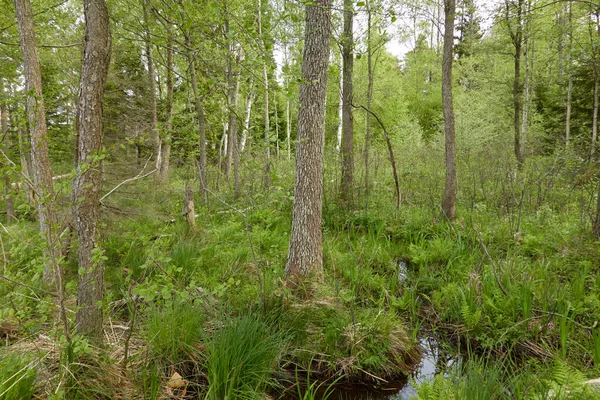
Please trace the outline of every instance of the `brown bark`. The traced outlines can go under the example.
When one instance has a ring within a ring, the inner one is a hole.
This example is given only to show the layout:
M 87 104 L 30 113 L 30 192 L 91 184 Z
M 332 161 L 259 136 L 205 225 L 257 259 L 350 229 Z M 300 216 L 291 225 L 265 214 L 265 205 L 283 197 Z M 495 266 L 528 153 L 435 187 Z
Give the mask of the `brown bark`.
M 79 271 L 77 298 L 76 327 L 78 332 L 96 340 L 102 340 L 102 312 L 101 303 L 104 293 L 104 267 L 98 242 L 99 236 L 98 226 L 100 219 L 101 160 L 99 156 L 102 149 L 103 129 L 103 96 L 110 58 L 111 42 L 109 27 L 109 17 L 105 0 L 84 0 L 85 27 L 85 41 L 84 56 L 80 81 L 78 108 L 79 119 L 79 152 L 80 162 L 77 168 L 77 174 L 73 184 L 73 198 L 77 200 L 74 209 L 74 222 L 78 237 L 78 249 Z
M 341 200 L 346 206 L 350 207 L 353 202 L 353 174 L 354 170 L 353 115 L 352 105 L 353 93 L 353 49 L 354 45 L 353 36 L 353 0 L 344 0 L 344 28 L 342 44 L 343 73 L 342 104 L 342 136 L 341 153 L 342 165 L 341 188 Z
M 455 219 L 456 214 L 457 175 L 456 166 L 455 134 L 455 127 L 452 92 L 452 67 L 454 55 L 454 31 L 455 9 L 455 0 L 444 0 L 445 24 L 443 51 L 442 74 L 442 100 L 445 128 L 445 160 L 446 176 L 445 189 L 442 202 L 442 210 L 446 218 L 451 219 Z
M 329 48 L 331 0 L 315 0 L 313 5 L 306 5 L 305 43 L 302 67 L 302 83 L 300 88 L 298 120 L 294 200 L 289 250 L 285 273 L 286 277 L 312 275 L 321 276 L 323 267 L 322 250 L 322 207 L 323 185 L 323 164 L 325 109 Z
M 188 180 L 185 187 L 185 191 L 184 214 L 189 227 L 193 230 L 195 229 L 195 214 L 194 199 L 194 195 L 191 184 Z
M 40 229 L 46 240 L 47 247 L 46 254 L 49 260 L 44 271 L 44 280 L 47 284 L 52 280 L 60 254 L 57 231 L 57 219 L 54 206 L 54 194 L 47 139 L 47 129 L 44 102 L 42 92 L 42 78 L 36 44 L 33 17 L 30 0 L 15 0 L 15 3 L 25 75 L 27 99 L 27 110 L 31 144 L 31 157 L 34 187 L 36 197 Z

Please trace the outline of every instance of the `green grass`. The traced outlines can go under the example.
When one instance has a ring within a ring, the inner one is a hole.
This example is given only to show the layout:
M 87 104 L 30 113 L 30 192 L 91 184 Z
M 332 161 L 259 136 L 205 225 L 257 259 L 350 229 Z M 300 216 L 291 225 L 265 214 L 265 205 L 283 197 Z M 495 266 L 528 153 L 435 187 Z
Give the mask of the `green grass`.
M 10 353 L 0 352 L 0 400 L 20 400 L 31 399 L 36 389 L 35 384 L 37 373 L 37 363 L 30 357 L 15 353 Z
M 284 346 L 284 341 L 281 335 L 272 333 L 270 328 L 263 322 L 256 319 L 251 315 L 247 315 L 225 322 L 224 326 L 215 330 L 212 337 L 206 344 L 206 358 L 205 365 L 209 386 L 206 395 L 207 400 L 259 399 L 267 388 L 269 384 L 271 374 L 275 369 Z

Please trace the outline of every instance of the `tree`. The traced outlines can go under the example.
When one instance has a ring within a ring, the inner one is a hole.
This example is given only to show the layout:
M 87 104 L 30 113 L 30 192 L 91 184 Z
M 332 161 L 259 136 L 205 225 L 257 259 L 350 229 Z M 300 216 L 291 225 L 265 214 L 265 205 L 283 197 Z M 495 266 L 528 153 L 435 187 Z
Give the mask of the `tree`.
M 77 298 L 76 327 L 77 331 L 94 339 L 100 339 L 102 335 L 102 309 L 100 305 L 104 294 L 104 269 L 102 253 L 98 243 L 98 228 L 100 217 L 100 199 L 103 126 L 103 107 L 104 87 L 107 77 L 110 58 L 111 42 L 108 11 L 105 0 L 84 0 L 85 28 L 85 41 L 84 56 L 80 81 L 78 112 L 79 131 L 77 175 L 73 184 L 73 197 L 76 202 L 74 209 L 74 218 L 79 244 L 78 249 L 79 271 Z
M 49 283 L 52 279 L 53 273 L 57 272 L 57 265 L 60 254 L 58 246 L 58 236 L 56 232 L 57 217 L 55 212 L 53 182 L 48 149 L 46 115 L 45 106 L 42 91 L 42 76 L 36 44 L 33 16 L 30 0 L 15 0 L 15 5 L 24 67 L 27 98 L 27 111 L 31 144 L 31 154 L 34 190 L 36 197 L 40 229 L 46 240 L 47 247 L 46 251 L 49 261 L 44 270 L 44 282 Z
M 306 5 L 306 19 L 304 53 L 302 64 L 302 83 L 300 89 L 297 135 L 296 162 L 292 224 L 289 249 L 285 272 L 286 277 L 302 277 L 312 273 L 318 276 L 322 274 L 323 261 L 322 256 L 322 209 L 325 106 L 329 49 L 331 0 L 315 0 L 312 4 Z
M 353 13 L 352 0 L 344 0 L 344 28 L 341 46 L 342 46 L 342 65 L 343 69 L 342 90 L 342 139 L 341 152 L 342 166 L 341 189 L 341 198 L 343 203 L 348 206 L 352 204 L 353 176 L 354 162 L 353 155 L 354 151 L 353 136 L 353 114 L 352 110 L 353 92 L 353 48 L 354 44 L 353 37 Z
M 455 7 L 455 0 L 444 0 L 445 20 L 444 42 L 443 47 L 442 78 L 442 97 L 445 131 L 445 155 L 446 177 L 445 188 L 442 203 L 442 209 L 446 218 L 453 219 L 456 217 L 456 202 L 457 182 L 454 115 L 452 93 L 452 67 L 454 56 L 454 29 Z

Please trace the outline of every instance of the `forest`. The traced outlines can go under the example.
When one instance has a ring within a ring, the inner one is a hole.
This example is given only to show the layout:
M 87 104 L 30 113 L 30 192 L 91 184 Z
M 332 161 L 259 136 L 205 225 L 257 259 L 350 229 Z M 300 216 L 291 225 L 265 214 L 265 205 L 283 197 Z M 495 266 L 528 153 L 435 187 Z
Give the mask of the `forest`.
M 56 399 L 331 399 L 600 399 L 600 151 L 597 147 L 600 80 L 600 1 L 593 0 L 0 0 L 0 253 L 0 400 Z

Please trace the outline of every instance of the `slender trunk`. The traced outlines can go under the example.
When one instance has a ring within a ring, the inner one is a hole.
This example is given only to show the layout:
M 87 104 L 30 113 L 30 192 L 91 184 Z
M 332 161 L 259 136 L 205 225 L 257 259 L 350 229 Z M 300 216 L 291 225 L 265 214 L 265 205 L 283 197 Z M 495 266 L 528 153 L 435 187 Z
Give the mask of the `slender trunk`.
M 249 134 L 250 128 L 251 113 L 254 97 L 252 81 L 249 86 L 249 91 L 247 100 L 246 105 L 246 114 L 244 123 L 244 127 L 241 138 L 240 145 L 240 153 L 243 153 L 245 149 L 247 138 Z
M 269 109 L 269 83 L 268 76 L 267 57 L 264 37 L 262 27 L 262 1 L 258 0 L 257 20 L 258 24 L 259 46 L 262 55 L 263 71 L 264 108 L 264 123 L 265 129 L 264 133 L 265 147 L 264 186 L 268 187 L 270 183 L 269 175 L 270 163 L 270 132 Z
M 353 118 L 352 102 L 353 98 L 353 49 L 354 45 L 353 36 L 353 11 L 352 0 L 344 0 L 344 29 L 342 45 L 343 73 L 343 88 L 342 92 L 343 100 L 343 114 L 342 123 L 343 127 L 342 150 L 341 200 L 347 206 L 351 206 L 353 201 L 353 172 L 354 167 Z
M 156 93 L 156 79 L 153 58 L 152 59 L 151 36 L 147 9 L 146 0 L 142 0 L 145 28 L 145 51 L 147 60 L 148 74 L 148 89 L 150 97 L 151 129 L 152 134 L 151 137 L 155 163 L 155 167 L 157 171 L 156 177 L 160 180 L 160 174 L 162 158 L 161 145 L 161 141 L 158 126 L 158 119 Z
M 595 147 L 597 138 L 598 116 L 599 92 L 599 77 L 598 68 L 596 64 L 594 67 L 594 78 L 593 101 L 592 128 L 592 136 L 590 148 L 590 157 L 593 161 L 595 154 Z
M 279 145 L 280 147 L 279 134 L 279 126 L 278 113 L 277 96 L 274 96 L 273 99 L 274 108 L 275 126 L 275 132 L 276 152 L 276 156 L 278 160 L 280 155 Z
M 445 157 L 446 177 L 445 188 L 442 203 L 442 209 L 446 218 L 450 219 L 454 219 L 456 215 L 457 174 L 456 167 L 455 130 L 452 90 L 452 73 L 454 38 L 455 0 L 444 0 L 445 24 L 443 51 L 442 78 L 442 100 L 445 128 Z
M 305 45 L 302 66 L 302 83 L 300 89 L 298 119 L 295 184 L 294 189 L 294 199 L 289 251 L 285 272 L 285 277 L 302 277 L 311 274 L 321 278 L 323 270 L 322 243 L 323 158 L 324 146 L 325 109 L 330 31 L 331 0 L 315 0 L 311 5 L 307 3 L 306 10 Z
M 514 57 L 514 74 L 513 89 L 514 111 L 514 127 L 515 131 L 514 150 L 518 165 L 520 171 L 523 167 L 525 162 L 522 150 L 522 142 L 521 131 L 523 99 L 522 100 L 521 67 L 523 40 L 523 4 L 524 0 L 518 0 L 517 19 L 517 25 L 516 30 L 513 36 L 513 43 L 515 52 Z
M 173 89 L 174 91 L 173 82 L 173 35 L 170 28 L 167 28 L 167 61 L 166 74 L 167 95 L 166 112 L 167 116 L 166 127 L 166 135 L 161 145 L 162 151 L 162 161 L 160 165 L 159 179 L 163 183 L 167 181 L 170 162 L 171 145 L 170 145 L 173 126 Z
M 101 249 L 98 243 L 99 239 L 101 171 L 101 160 L 97 160 L 102 149 L 103 129 L 103 105 L 104 89 L 110 60 L 111 42 L 108 11 L 105 0 L 84 0 L 85 28 L 85 41 L 84 56 L 80 81 L 78 110 L 79 116 L 79 130 L 80 134 L 79 147 L 80 162 L 77 168 L 77 175 L 73 184 L 73 196 L 77 201 L 74 207 L 74 217 L 78 238 L 79 266 L 76 320 L 77 331 L 98 341 L 102 340 L 102 326 L 103 316 L 101 304 L 104 293 L 104 268 Z
M 190 73 L 190 77 L 192 89 L 194 95 L 195 109 L 197 115 L 197 119 L 199 138 L 198 166 L 199 180 L 200 181 L 199 188 L 201 193 L 204 192 L 207 187 L 207 168 L 206 145 L 205 118 L 204 111 L 199 93 L 194 57 L 191 51 L 191 41 L 188 32 L 185 32 L 185 38 L 186 46 L 188 50 L 188 62 Z
M 31 145 L 31 159 L 34 184 L 34 193 L 37 201 L 38 217 L 41 231 L 46 240 L 47 248 L 45 252 L 48 259 L 44 272 L 44 281 L 48 284 L 53 278 L 53 274 L 58 274 L 57 265 L 60 256 L 59 239 L 57 232 L 57 217 L 55 211 L 53 186 L 47 139 L 47 130 L 44 101 L 42 91 L 42 79 L 36 43 L 33 16 L 30 0 L 15 0 L 15 5 L 24 67 L 27 99 L 27 111 Z
M 373 78 L 371 35 L 372 21 L 372 11 L 370 7 L 370 1 L 367 0 L 367 63 L 368 83 L 366 105 L 367 109 L 371 111 L 371 106 L 372 102 L 374 77 Z M 365 133 L 365 148 L 364 152 L 365 164 L 365 196 L 368 205 L 368 200 L 370 189 L 369 173 L 370 169 L 370 159 L 369 159 L 371 135 L 371 115 L 367 111 L 365 119 L 366 128 Z
M 237 106 L 239 90 L 239 74 L 233 68 L 234 49 L 231 45 L 227 70 L 228 90 L 229 115 L 228 132 L 228 141 L 227 152 L 228 156 L 227 171 L 227 177 L 229 178 L 232 165 L 233 167 L 234 183 L 233 187 L 234 191 L 234 197 L 238 197 L 241 192 L 241 185 L 239 171 L 239 159 L 238 136 L 237 111 Z
M 571 64 L 572 62 L 572 49 L 573 43 L 572 20 L 572 3 L 573 2 L 569 1 L 568 6 L 568 28 L 569 40 L 567 52 L 567 73 L 568 77 L 566 106 L 565 135 L 565 146 L 568 148 L 570 144 L 571 118 L 572 106 L 572 95 L 573 81 Z
M 9 156 L 11 136 L 8 129 L 8 112 L 6 104 L 4 101 L 5 98 L 3 89 L 0 85 L 0 121 L 3 144 L 3 150 L 6 156 Z M 10 179 L 10 172 L 7 164 L 3 159 L 1 164 L 6 167 L 4 174 L 4 183 L 5 187 L 4 192 L 4 196 L 6 207 L 6 222 L 9 223 L 13 222 L 14 218 L 14 200 L 12 186 Z
M 286 134 L 287 146 L 288 160 L 291 160 L 291 129 L 290 100 L 288 97 L 286 100 Z
M 338 114 L 339 122 L 337 130 L 336 143 L 336 152 L 339 154 L 341 150 L 342 137 L 343 127 L 342 128 L 343 122 L 343 63 L 343 55 L 340 51 L 339 68 L 339 101 Z

